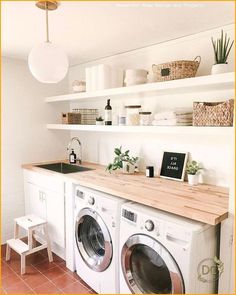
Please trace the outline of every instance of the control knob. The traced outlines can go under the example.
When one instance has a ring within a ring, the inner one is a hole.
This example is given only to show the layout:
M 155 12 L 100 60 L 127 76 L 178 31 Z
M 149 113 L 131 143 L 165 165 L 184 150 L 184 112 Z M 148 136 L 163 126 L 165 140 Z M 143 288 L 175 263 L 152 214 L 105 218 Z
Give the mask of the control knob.
M 90 196 L 88 200 L 88 202 L 90 205 L 94 205 L 95 204 L 95 200 L 94 197 Z
M 147 220 L 145 223 L 145 227 L 147 231 L 153 231 L 154 229 L 154 224 L 152 220 Z

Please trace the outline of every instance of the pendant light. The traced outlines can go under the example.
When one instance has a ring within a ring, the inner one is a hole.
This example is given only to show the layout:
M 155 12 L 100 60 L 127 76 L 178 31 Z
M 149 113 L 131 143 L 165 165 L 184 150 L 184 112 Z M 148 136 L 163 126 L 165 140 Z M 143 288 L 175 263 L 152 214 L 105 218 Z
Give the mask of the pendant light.
M 49 39 L 48 11 L 57 9 L 58 5 L 58 1 L 49 1 L 38 1 L 35 5 L 39 8 L 45 10 L 46 14 L 46 42 L 36 46 L 32 49 L 28 57 L 28 65 L 31 72 L 34 77 L 39 81 L 43 83 L 57 83 L 63 79 L 67 75 L 69 65 L 67 56 L 59 47 L 51 43 Z

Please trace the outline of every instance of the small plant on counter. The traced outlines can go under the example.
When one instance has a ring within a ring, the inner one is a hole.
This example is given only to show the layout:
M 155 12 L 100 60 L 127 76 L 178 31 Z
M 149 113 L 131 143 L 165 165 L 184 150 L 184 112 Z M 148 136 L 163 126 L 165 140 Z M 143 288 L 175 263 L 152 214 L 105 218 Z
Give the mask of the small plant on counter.
M 106 169 L 108 171 L 111 173 L 111 171 L 117 170 L 119 169 L 123 169 L 123 173 L 133 173 L 135 168 L 135 164 L 136 164 L 139 158 L 137 157 L 131 157 L 129 154 L 129 152 L 131 151 L 127 150 L 124 152 L 122 152 L 122 145 L 121 147 L 117 148 L 114 149 L 115 157 L 113 161 L 113 163 L 109 163 Z
M 230 38 L 227 38 L 227 33 L 225 33 L 225 37 L 222 29 L 221 32 L 221 38 L 220 38 L 215 41 L 211 38 L 214 51 L 215 63 L 216 64 L 227 64 L 227 59 L 234 42 L 234 39 L 230 44 Z
M 186 166 L 186 171 L 188 175 L 188 181 L 190 185 L 197 185 L 199 182 L 199 176 L 198 172 L 202 169 L 197 162 L 193 160 L 194 161 L 189 161 Z
M 187 174 L 194 175 L 196 175 L 198 171 L 202 169 L 197 162 L 193 160 L 193 161 L 188 162 L 186 168 L 186 170 Z

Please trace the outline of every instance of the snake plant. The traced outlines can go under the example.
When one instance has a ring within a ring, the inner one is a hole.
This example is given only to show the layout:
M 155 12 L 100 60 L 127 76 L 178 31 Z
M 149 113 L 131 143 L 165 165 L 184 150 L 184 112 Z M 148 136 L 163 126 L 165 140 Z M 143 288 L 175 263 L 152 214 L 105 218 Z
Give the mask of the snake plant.
M 218 39 L 214 41 L 212 37 L 211 39 L 214 51 L 215 63 L 216 64 L 227 64 L 227 59 L 234 42 L 234 39 L 230 44 L 230 38 L 228 37 L 226 32 L 224 36 L 224 33 L 222 29 L 221 32 L 221 37 Z

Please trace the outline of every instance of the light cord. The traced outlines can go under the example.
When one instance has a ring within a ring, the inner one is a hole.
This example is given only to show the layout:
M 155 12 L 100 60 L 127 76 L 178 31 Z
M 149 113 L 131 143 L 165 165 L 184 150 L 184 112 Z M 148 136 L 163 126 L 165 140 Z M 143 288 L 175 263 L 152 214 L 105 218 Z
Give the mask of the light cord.
M 49 39 L 49 29 L 48 14 L 48 6 L 47 1 L 45 1 L 45 5 L 46 17 L 46 42 L 49 43 L 50 42 Z

